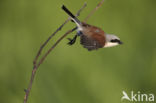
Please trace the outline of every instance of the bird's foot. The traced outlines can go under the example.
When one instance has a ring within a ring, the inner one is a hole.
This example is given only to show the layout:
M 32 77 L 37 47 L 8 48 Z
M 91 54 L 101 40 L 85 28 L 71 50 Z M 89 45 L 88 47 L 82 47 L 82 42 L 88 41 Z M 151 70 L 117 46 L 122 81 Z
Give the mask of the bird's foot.
M 69 38 L 67 39 L 69 40 L 68 45 L 72 45 L 76 42 L 77 36 L 76 34 L 73 39 Z

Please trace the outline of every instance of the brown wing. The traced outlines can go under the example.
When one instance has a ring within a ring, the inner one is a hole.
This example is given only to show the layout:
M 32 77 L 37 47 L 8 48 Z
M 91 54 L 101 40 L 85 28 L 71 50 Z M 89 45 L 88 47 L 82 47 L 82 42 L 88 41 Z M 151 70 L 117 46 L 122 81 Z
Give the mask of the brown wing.
M 83 23 L 82 27 L 83 25 L 83 32 L 81 33 L 83 33 L 80 37 L 80 42 L 83 46 L 83 47 L 88 49 L 89 51 L 94 50 L 96 50 L 103 47 L 105 44 L 105 40 L 104 31 L 97 27 L 89 25 L 90 24 L 85 24 Z
M 90 37 L 84 36 L 86 35 L 81 35 L 80 38 L 80 42 L 83 46 L 83 47 L 88 49 L 89 51 L 94 50 L 96 50 L 103 47 L 103 45 L 97 40 L 95 38 L 93 39 Z

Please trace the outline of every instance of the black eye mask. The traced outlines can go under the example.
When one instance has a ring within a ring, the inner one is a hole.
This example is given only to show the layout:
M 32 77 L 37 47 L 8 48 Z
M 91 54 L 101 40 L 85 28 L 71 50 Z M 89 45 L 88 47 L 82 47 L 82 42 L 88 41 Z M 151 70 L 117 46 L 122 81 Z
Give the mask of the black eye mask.
M 110 41 L 114 43 L 116 42 L 117 43 L 121 41 L 117 39 L 113 39 L 113 40 Z
M 110 41 L 113 43 L 123 44 L 123 42 L 121 42 L 121 41 L 117 39 L 114 39 Z

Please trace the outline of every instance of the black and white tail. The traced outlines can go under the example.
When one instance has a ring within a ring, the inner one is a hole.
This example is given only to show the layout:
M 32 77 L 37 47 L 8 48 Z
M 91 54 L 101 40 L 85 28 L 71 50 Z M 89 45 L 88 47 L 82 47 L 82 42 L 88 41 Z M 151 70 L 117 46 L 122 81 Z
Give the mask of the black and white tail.
M 72 19 L 76 24 L 78 27 L 78 29 L 81 29 L 81 23 L 75 15 L 73 15 L 63 4 L 62 8 Z

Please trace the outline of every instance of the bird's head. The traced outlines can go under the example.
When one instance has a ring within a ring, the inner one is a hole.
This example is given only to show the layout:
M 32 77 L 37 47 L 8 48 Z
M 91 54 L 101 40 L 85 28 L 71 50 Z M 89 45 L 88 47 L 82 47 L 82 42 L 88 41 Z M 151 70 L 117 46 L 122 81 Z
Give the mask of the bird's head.
M 123 44 L 120 40 L 120 38 L 115 35 L 111 34 L 106 34 L 106 42 L 104 47 L 111 47 Z

